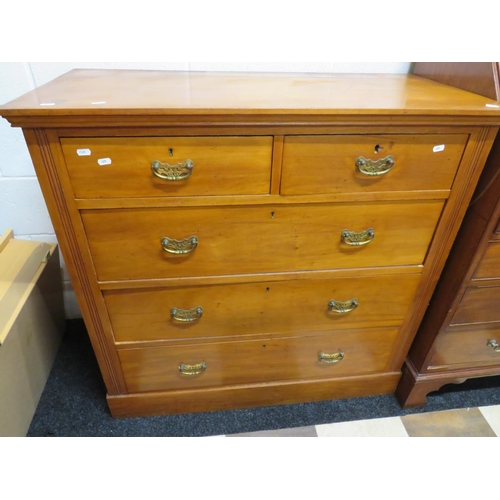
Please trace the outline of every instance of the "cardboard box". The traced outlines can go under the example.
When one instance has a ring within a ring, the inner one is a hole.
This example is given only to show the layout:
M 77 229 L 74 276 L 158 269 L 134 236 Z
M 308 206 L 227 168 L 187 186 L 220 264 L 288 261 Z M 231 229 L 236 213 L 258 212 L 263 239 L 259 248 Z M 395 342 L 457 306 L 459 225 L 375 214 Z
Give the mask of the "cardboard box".
M 65 328 L 62 282 L 57 245 L 53 244 L 15 239 L 12 231 L 8 230 L 0 238 L 0 437 L 26 435 L 55 359 Z

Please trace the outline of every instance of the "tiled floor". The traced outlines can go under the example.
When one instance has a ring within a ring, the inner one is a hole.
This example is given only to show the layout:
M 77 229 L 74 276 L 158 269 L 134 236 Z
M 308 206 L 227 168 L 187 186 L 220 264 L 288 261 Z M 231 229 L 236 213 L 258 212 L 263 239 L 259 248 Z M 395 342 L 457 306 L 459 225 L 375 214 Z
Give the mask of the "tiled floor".
M 396 417 L 336 423 L 297 428 L 229 435 L 225 437 L 493 437 L 500 436 L 500 405 L 476 408 L 472 408 L 406 415 L 402 417 Z

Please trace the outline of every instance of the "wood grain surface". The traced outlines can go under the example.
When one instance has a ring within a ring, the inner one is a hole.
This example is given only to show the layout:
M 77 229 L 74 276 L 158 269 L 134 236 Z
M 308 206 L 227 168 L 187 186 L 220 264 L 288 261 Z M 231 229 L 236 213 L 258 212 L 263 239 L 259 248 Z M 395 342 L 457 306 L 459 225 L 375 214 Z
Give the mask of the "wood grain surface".
M 499 79 L 500 71 L 498 62 L 416 62 L 413 69 L 413 74 L 474 93 L 482 95 L 494 100 L 500 100 L 500 84 Z
M 316 379 L 383 372 L 390 356 L 397 329 L 368 329 L 357 331 L 341 332 L 328 335 L 234 342 L 214 343 L 201 343 L 194 345 L 136 349 L 121 349 L 119 353 L 128 389 L 132 392 L 141 392 L 221 386 L 252 383 L 267 383 L 286 380 Z M 195 364 L 205 362 L 207 366 L 205 371 L 199 375 L 190 376 L 181 374 L 179 370 L 179 363 Z M 317 355 L 321 352 L 332 354 L 342 351 L 344 355 L 343 361 L 333 364 L 321 363 Z
M 487 345 L 490 340 L 496 340 L 500 345 L 500 324 L 474 324 L 476 325 L 458 326 L 449 327 L 445 333 L 439 336 L 436 340 L 434 352 L 429 362 L 429 371 L 438 370 L 455 370 L 463 368 L 473 368 L 485 366 L 496 366 L 498 371 L 500 364 L 500 352 L 496 352 L 493 348 Z
M 500 307 L 498 307 L 500 299 L 500 287 L 478 287 L 470 286 L 467 289 L 450 323 L 452 325 L 479 323 L 492 322 L 500 321 Z
M 281 194 L 286 195 L 349 192 L 416 191 L 450 189 L 468 139 L 468 135 L 400 135 L 367 135 L 289 136 L 285 137 Z M 390 171 L 380 176 L 369 176 L 362 174 L 356 166 L 356 161 L 361 157 L 375 161 L 383 159 L 391 155 L 395 163 Z
M 478 280 L 492 278 L 500 278 L 500 243 L 495 243 L 491 242 L 493 243 L 489 243 L 475 271 L 473 276 L 473 280 Z
M 298 114 L 376 114 L 395 115 L 400 114 L 423 115 L 481 115 L 491 112 L 484 105 L 492 101 L 481 96 L 435 83 L 413 75 L 337 74 L 330 75 L 284 74 L 206 73 L 118 70 L 74 70 L 0 108 L 1 116 L 48 116 L 53 117 L 70 114 L 74 116 L 133 115 L 172 115 L 261 114 L 282 115 L 291 112 Z M 500 117 L 500 110 L 492 109 L 491 113 Z
M 200 196 L 252 194 L 268 194 L 270 190 L 272 149 L 273 137 L 159 137 L 137 138 L 63 138 L 61 142 L 70 178 L 76 198 L 136 198 L 156 196 L 168 197 L 173 196 Z M 194 165 L 189 178 L 178 181 L 170 181 L 159 178 L 152 173 L 151 165 L 155 160 L 172 165 L 184 162 L 188 158 Z M 102 166 L 97 162 L 101 159 L 107 159 L 111 163 Z M 91 154 L 82 156 L 77 153 L 82 150 L 87 150 Z
M 275 281 L 192 287 L 178 287 L 163 289 L 116 290 L 105 291 L 104 296 L 117 342 L 126 342 L 169 339 L 196 339 L 224 337 L 241 337 L 260 334 L 305 334 L 310 331 L 335 331 L 349 329 L 400 325 L 413 298 L 420 275 L 370 276 L 357 276 L 349 278 L 336 278 L 331 275 L 322 279 Z M 203 310 L 201 318 L 191 323 L 181 323 L 171 318 L 170 313 L 172 308 L 188 310 L 200 306 Z M 359 306 L 352 311 L 344 314 L 330 311 L 328 307 L 329 300 L 346 301 L 357 299 Z
M 99 281 L 143 279 L 188 276 L 203 276 L 364 267 L 414 265 L 423 262 L 443 206 L 443 201 L 316 205 L 278 206 L 128 210 L 81 211 Z M 198 237 L 198 245 L 194 251 L 185 255 L 173 255 L 162 250 L 161 240 L 165 237 L 181 240 L 193 236 Z M 341 242 L 341 232 L 346 229 L 358 232 L 374 228 L 375 236 L 371 242 L 363 246 L 349 246 Z

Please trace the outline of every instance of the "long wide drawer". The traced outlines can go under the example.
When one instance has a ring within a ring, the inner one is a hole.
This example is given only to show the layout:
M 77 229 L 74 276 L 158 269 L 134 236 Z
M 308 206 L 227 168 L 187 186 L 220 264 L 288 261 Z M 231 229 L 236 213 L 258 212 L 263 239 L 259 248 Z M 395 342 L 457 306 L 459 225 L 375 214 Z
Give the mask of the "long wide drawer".
M 398 329 L 371 329 L 360 331 L 352 331 L 330 335 L 206 344 L 201 344 L 170 347 L 127 349 L 120 350 L 119 354 L 126 383 L 130 392 L 156 391 L 266 382 L 359 375 L 380 372 L 386 368 Z
M 395 275 L 345 278 L 298 280 L 188 287 L 132 290 L 107 290 L 103 291 L 116 342 L 170 339 L 191 339 L 280 333 L 284 335 L 303 334 L 310 331 L 327 331 L 400 325 L 412 300 L 421 275 Z
M 455 369 L 459 367 L 458 365 L 465 367 L 471 366 L 475 367 L 480 366 L 498 365 L 500 370 L 500 326 L 492 324 L 478 324 L 474 325 L 449 327 L 446 332 L 438 336 L 435 346 L 435 351 L 429 364 L 429 369 L 441 369 L 449 367 Z
M 249 207 L 99 210 L 82 211 L 82 216 L 99 280 L 116 280 L 280 272 L 422 264 L 443 206 L 443 200 L 432 201 L 298 206 L 282 205 Z
M 62 138 L 61 143 L 73 189 L 76 198 L 131 198 L 161 196 L 235 195 L 248 194 L 269 194 L 272 151 L 272 137 L 258 137 L 156 137 L 134 138 Z
M 355 135 L 303 136 L 287 136 L 284 145 L 281 193 L 287 195 L 371 191 L 398 191 L 443 190 L 450 189 L 452 184 L 468 139 L 468 134 L 439 135 L 410 134 L 402 135 L 359 136 Z

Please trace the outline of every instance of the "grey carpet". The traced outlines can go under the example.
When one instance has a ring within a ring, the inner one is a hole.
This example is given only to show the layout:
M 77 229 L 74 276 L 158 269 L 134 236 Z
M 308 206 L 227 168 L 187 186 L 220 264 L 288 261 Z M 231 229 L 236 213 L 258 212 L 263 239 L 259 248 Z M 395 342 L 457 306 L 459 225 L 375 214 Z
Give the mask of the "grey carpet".
M 83 322 L 79 320 L 68 321 L 68 328 L 35 414 L 28 433 L 29 437 L 52 436 L 77 437 L 106 436 L 144 436 L 148 437 L 201 436 L 233 434 L 263 430 L 271 430 L 356 420 L 388 417 L 460 408 L 494 405 L 500 404 L 500 377 L 491 377 L 479 379 L 471 379 L 460 385 L 447 385 L 437 392 L 429 394 L 427 405 L 416 409 L 403 410 L 393 395 L 347 399 L 250 409 L 140 418 L 115 419 L 110 416 L 105 397 L 106 391 Z

